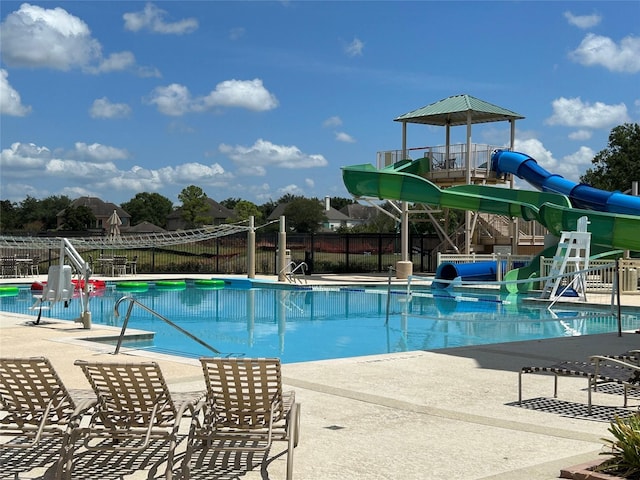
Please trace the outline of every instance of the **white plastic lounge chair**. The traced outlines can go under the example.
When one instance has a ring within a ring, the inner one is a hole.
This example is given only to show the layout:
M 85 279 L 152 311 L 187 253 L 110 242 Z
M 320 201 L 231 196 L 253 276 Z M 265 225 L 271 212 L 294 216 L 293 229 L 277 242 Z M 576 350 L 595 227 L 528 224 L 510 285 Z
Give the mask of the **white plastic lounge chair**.
M 611 356 L 604 356 L 598 355 L 590 357 L 588 362 L 567 361 L 547 366 L 539 367 L 531 366 L 522 368 L 519 373 L 518 386 L 518 402 L 522 404 L 522 375 L 530 373 L 545 373 L 554 375 L 554 398 L 557 398 L 559 376 L 575 376 L 586 377 L 588 384 L 588 414 L 591 414 L 592 406 L 592 390 L 596 391 L 598 384 L 609 383 L 616 383 L 622 385 L 624 394 L 624 408 L 628 403 L 628 393 L 630 389 L 640 389 L 640 360 L 638 356 L 638 350 L 621 355 Z
M 90 450 L 105 450 L 131 452 L 138 452 L 147 448 L 153 439 L 165 439 L 169 441 L 169 449 L 165 477 L 171 480 L 178 431 L 183 416 L 187 413 L 194 415 L 199 407 L 197 401 L 203 397 L 203 391 L 185 394 L 171 394 L 168 388 L 158 364 L 154 362 L 136 363 L 101 363 L 78 360 L 74 363 L 83 370 L 98 399 L 89 426 L 78 429 L 79 435 L 84 441 L 84 446 Z M 71 471 L 71 466 L 66 470 Z
M 72 449 L 73 435 L 84 413 L 96 403 L 95 396 L 89 391 L 84 392 L 67 390 L 48 359 L 43 357 L 31 358 L 0 358 L 0 406 L 2 410 L 0 428 L 3 439 L 0 448 L 29 448 L 35 446 L 46 436 L 61 436 L 62 446 L 57 475 L 60 476 L 67 457 Z
M 274 358 L 200 358 L 207 388 L 203 419 L 198 417 L 193 419 L 183 466 L 183 475 L 188 478 L 190 466 L 189 464 L 196 442 L 201 442 L 204 448 L 227 451 L 267 452 L 270 448 L 273 440 L 287 441 L 287 480 L 291 480 L 293 472 L 293 455 L 299 439 L 299 405 L 295 401 L 295 391 L 283 392 L 282 385 L 280 359 Z

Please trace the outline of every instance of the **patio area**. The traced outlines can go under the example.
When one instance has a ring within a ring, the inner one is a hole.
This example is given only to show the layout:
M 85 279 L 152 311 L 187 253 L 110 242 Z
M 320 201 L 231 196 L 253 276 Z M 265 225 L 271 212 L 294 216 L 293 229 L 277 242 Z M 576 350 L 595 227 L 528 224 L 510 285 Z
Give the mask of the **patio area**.
M 640 335 L 626 332 L 622 337 L 610 334 L 394 354 L 283 365 L 284 387 L 294 388 L 301 407 L 301 438 L 294 457 L 294 478 L 310 480 L 345 479 L 408 479 L 511 480 L 515 478 L 550 480 L 559 477 L 560 469 L 598 458 L 607 432 L 609 417 L 634 410 L 640 405 L 639 397 L 631 397 L 629 410 L 622 411 L 622 395 L 614 389 L 600 390 L 593 396 L 594 412 L 590 417 L 586 410 L 586 379 L 560 378 L 558 399 L 552 398 L 553 378 L 542 375 L 528 376 L 523 390 L 524 406 L 517 406 L 517 373 L 524 365 L 543 365 L 569 359 L 581 360 L 592 354 L 614 354 L 640 347 Z M 78 324 L 49 320 L 35 327 L 31 317 L 0 313 L 0 348 L 3 357 L 47 355 L 69 388 L 89 388 L 79 368 L 73 365 L 75 359 L 136 362 L 151 358 L 159 363 L 172 390 L 179 391 L 199 390 L 205 386 L 197 360 L 124 349 L 114 357 L 112 346 L 86 341 L 91 337 L 114 335 L 118 328 L 98 325 L 87 331 Z M 162 447 L 141 454 L 128 456 L 80 451 L 73 478 L 112 478 L 141 479 L 162 478 Z M 215 456 L 199 459 L 190 478 L 284 479 L 286 457 L 277 455 L 287 447 L 276 443 L 272 448 L 266 470 L 260 471 L 260 458 Z M 0 478 L 39 479 L 52 478 L 53 450 L 35 452 L 1 452 L 3 469 Z M 178 467 L 185 444 L 178 445 Z

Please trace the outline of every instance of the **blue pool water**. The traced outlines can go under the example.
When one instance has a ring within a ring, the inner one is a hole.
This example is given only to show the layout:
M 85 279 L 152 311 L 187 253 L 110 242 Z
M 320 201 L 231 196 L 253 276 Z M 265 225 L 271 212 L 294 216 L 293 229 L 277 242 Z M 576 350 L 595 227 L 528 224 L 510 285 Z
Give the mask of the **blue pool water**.
M 457 291 L 454 297 L 445 292 L 417 291 L 409 299 L 404 289 L 391 290 L 359 287 L 320 287 L 312 289 L 254 288 L 200 288 L 188 281 L 186 288 L 161 288 L 151 283 L 146 291 L 134 292 L 120 290 L 113 284 L 91 296 L 90 307 L 93 323 L 121 326 L 129 303 L 120 305 L 120 317 L 116 317 L 113 310 L 116 301 L 126 295 L 132 295 L 140 302 L 182 327 L 225 354 L 253 356 L 278 356 L 286 363 L 426 349 L 434 349 L 617 331 L 617 319 L 606 309 L 557 308 L 549 312 L 544 305 L 532 304 L 517 296 L 502 297 L 496 294 L 462 296 Z M 156 332 L 154 339 L 135 346 L 187 356 L 211 355 L 211 352 L 138 306 L 134 306 L 128 327 Z M 33 303 L 32 291 L 26 286 L 20 288 L 17 295 L 0 296 L 0 310 L 32 315 L 35 319 L 38 311 L 28 310 Z M 68 308 L 58 304 L 42 313 L 43 318 L 73 319 L 79 317 L 80 303 L 74 299 Z M 638 329 L 638 315 L 629 312 L 622 317 L 623 329 Z

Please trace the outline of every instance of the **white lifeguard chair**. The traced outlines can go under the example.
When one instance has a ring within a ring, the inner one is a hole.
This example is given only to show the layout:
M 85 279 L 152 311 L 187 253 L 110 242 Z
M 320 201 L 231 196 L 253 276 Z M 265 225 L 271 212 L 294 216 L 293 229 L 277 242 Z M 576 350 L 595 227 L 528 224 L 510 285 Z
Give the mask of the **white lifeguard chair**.
M 552 266 L 540 297 L 544 299 L 555 300 L 571 289 L 575 292 L 576 296 L 586 302 L 586 271 L 589 266 L 591 234 L 587 231 L 588 217 L 584 216 L 578 219 L 576 232 L 563 232 L 554 257 Z M 570 277 L 565 275 L 568 265 L 575 274 L 569 283 L 565 281 Z

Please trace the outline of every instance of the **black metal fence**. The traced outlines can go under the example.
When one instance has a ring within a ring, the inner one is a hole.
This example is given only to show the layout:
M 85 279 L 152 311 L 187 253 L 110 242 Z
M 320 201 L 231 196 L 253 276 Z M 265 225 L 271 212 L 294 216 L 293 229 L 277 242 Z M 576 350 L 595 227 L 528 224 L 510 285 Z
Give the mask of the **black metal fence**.
M 287 234 L 287 245 L 291 261 L 298 263 L 305 262 L 310 273 L 362 273 L 385 272 L 401 258 L 400 234 L 352 234 L 325 233 L 319 234 Z M 93 263 L 94 273 L 99 273 L 97 258 L 124 255 L 131 261 L 135 259 L 137 273 L 192 273 L 237 274 L 247 273 L 247 234 L 241 233 L 204 241 L 170 246 L 129 249 L 78 250 L 85 260 Z M 277 275 L 278 232 L 274 232 L 256 233 L 256 274 Z M 435 235 L 410 235 L 410 259 L 414 262 L 414 272 L 434 272 L 435 262 L 431 253 L 440 240 Z M 40 273 L 45 273 L 50 265 L 57 264 L 60 249 L 52 248 L 47 250 L 8 252 L 3 251 L 1 255 L 30 255 L 39 258 Z M 73 245 L 73 237 L 68 238 Z

